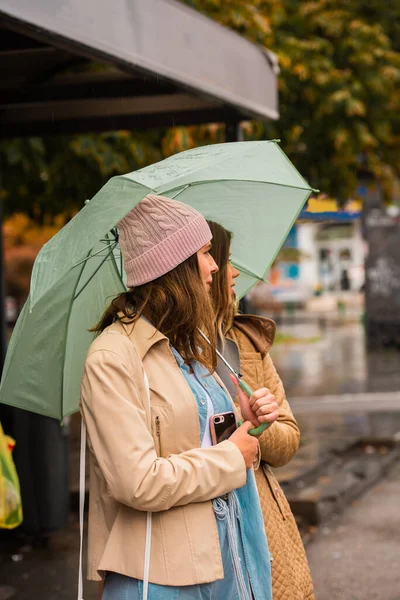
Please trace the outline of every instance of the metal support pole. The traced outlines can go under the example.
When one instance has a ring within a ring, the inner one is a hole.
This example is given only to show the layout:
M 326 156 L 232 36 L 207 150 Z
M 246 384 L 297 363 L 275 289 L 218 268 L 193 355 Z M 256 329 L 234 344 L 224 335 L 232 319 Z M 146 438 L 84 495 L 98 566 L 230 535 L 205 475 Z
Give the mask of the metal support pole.
M 7 347 L 7 330 L 6 307 L 5 303 L 6 299 L 4 263 L 3 234 L 3 202 L 1 193 L 2 189 L 1 162 L 0 163 L 0 377 L 2 373 Z M 10 407 L 0 403 L 0 419 L 4 430 L 11 435 L 13 432 L 13 409 Z
M 231 121 L 229 121 L 225 123 L 226 130 L 225 131 L 225 138 L 226 142 L 235 142 L 240 141 L 242 140 L 242 136 L 240 126 L 240 122 L 235 120 Z
M 2 191 L 1 162 L 0 164 L 0 376 L 3 368 L 7 346 L 7 337 L 6 332 L 7 328 L 6 321 L 6 313 L 5 300 L 6 296 L 5 287 L 4 264 L 3 237 L 3 203 L 1 191 Z

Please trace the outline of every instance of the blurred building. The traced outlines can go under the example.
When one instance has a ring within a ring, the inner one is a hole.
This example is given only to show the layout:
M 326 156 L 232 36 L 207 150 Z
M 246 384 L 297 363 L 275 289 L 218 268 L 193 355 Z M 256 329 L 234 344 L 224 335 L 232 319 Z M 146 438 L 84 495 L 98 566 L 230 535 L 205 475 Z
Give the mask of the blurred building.
M 304 303 L 313 296 L 326 292 L 359 291 L 364 287 L 364 264 L 365 246 L 362 235 L 361 216 L 361 202 L 353 200 L 340 209 L 334 199 L 310 199 L 287 238 L 279 259 L 271 270 L 269 278 L 271 293 L 280 302 Z

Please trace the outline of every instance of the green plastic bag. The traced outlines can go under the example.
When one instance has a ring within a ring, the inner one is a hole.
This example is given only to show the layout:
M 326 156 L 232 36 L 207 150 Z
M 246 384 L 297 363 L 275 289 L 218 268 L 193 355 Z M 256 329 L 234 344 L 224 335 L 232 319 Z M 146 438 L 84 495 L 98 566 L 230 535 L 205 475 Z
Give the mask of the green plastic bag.
M 0 528 L 12 529 L 18 526 L 22 523 L 22 507 L 19 481 L 12 455 L 12 450 L 15 444 L 14 440 L 4 434 L 2 427 L 0 422 Z

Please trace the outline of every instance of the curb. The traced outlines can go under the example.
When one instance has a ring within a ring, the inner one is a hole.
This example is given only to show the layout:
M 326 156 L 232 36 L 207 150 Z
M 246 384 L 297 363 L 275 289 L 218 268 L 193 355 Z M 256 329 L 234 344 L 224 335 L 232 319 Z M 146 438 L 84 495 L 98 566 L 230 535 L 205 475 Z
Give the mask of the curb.
M 326 522 L 333 516 L 342 512 L 345 507 L 379 481 L 400 457 L 400 448 L 397 435 L 389 440 L 377 440 L 372 444 L 370 439 L 363 439 L 344 451 L 331 457 L 331 460 L 303 473 L 291 481 L 281 484 L 295 516 L 298 520 L 300 529 L 306 542 L 308 532 Z

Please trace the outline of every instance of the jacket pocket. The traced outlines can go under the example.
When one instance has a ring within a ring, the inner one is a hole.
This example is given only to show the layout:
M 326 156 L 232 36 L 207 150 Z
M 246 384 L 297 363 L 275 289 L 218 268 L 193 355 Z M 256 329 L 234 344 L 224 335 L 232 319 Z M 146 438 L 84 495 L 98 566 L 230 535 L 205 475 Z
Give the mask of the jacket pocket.
M 169 406 L 161 405 L 153 405 L 151 408 L 151 431 L 157 456 L 165 458 L 170 454 L 176 452 L 176 445 L 175 424 L 172 411 Z
M 162 452 L 161 429 L 161 421 L 160 416 L 155 412 L 152 416 L 152 434 L 154 442 L 156 453 L 158 457 L 162 457 Z
M 156 443 L 156 447 L 158 451 L 157 452 L 158 456 L 162 456 L 162 451 L 161 430 L 161 424 L 160 417 L 157 415 L 155 418 L 155 423 Z

